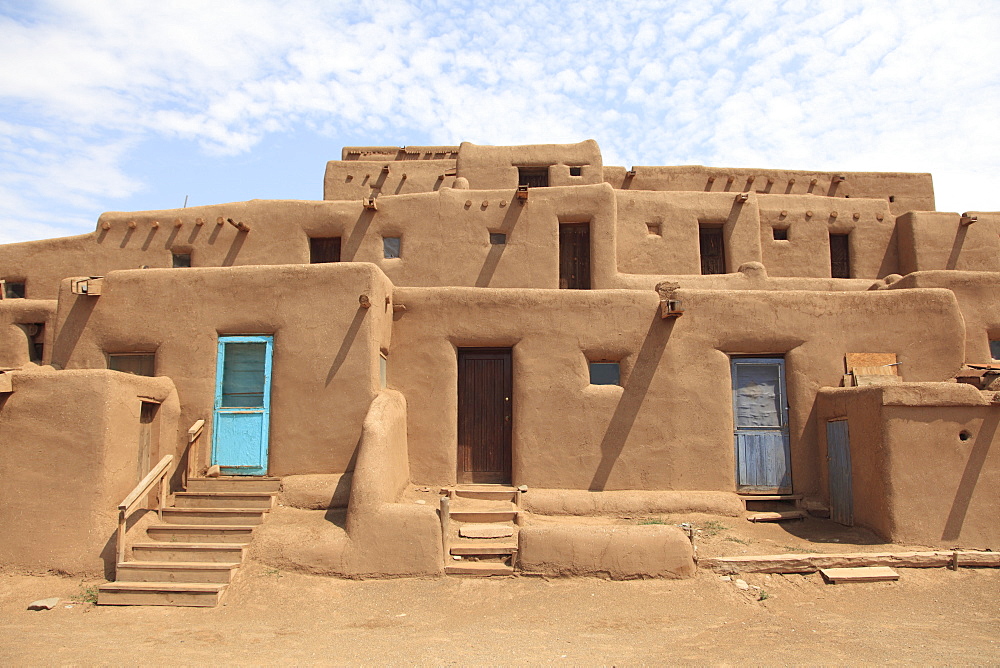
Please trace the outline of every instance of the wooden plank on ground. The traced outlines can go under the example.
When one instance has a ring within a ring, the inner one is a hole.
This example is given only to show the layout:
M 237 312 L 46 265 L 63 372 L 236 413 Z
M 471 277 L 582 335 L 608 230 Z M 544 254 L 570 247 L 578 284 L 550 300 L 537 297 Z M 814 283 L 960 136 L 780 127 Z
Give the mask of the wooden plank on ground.
M 725 574 L 750 573 L 811 573 L 823 568 L 878 566 L 917 568 L 947 567 L 952 565 L 955 551 L 926 551 L 922 552 L 882 552 L 862 553 L 753 555 L 730 557 L 701 558 L 699 564 L 703 567 Z M 1000 568 L 1000 552 L 967 551 L 961 550 L 957 552 L 959 567 L 987 567 Z
M 803 519 L 807 516 L 806 511 L 798 510 L 787 511 L 765 512 L 756 513 L 747 517 L 748 521 L 755 522 L 774 522 L 795 519 Z
M 869 567 L 837 568 L 820 569 L 821 574 L 827 583 L 833 584 L 857 582 L 895 581 L 899 579 L 899 574 L 887 566 L 871 566 Z

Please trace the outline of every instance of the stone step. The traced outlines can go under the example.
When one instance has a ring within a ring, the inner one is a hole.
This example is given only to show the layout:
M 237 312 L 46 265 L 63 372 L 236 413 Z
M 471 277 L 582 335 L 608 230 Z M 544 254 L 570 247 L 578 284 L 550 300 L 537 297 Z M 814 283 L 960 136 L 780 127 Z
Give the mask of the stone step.
M 891 568 L 884 566 L 872 566 L 870 567 L 832 568 L 824 568 L 819 571 L 824 579 L 829 584 L 856 582 L 867 582 L 894 581 L 899 579 L 899 575 Z
M 201 525 L 258 525 L 262 523 L 264 514 L 268 510 L 260 509 L 206 508 L 164 508 L 163 513 L 163 521 L 172 524 Z
M 194 543 L 200 542 L 209 543 L 222 543 L 247 544 L 252 540 L 253 525 L 236 525 L 162 524 L 147 527 L 147 535 L 155 541 Z
M 270 509 L 274 502 L 274 495 L 260 492 L 237 492 L 178 492 L 175 496 L 175 507 L 180 508 L 207 508 Z
M 446 566 L 444 570 L 446 575 L 466 576 L 475 577 L 504 576 L 514 575 L 514 567 L 495 562 L 487 562 L 465 561 Z
M 511 555 L 517 552 L 518 548 L 516 544 L 508 543 L 480 544 L 473 544 L 463 543 L 451 545 L 450 552 L 452 555 L 473 556 Z
M 133 558 L 137 561 L 174 562 L 193 562 L 242 563 L 243 557 L 243 546 L 237 544 L 217 543 L 186 543 L 152 542 L 150 543 L 137 543 L 132 546 Z
M 158 605 L 212 607 L 217 605 L 228 585 L 217 583 L 155 582 L 114 582 L 99 586 L 98 605 Z
M 461 486 L 448 490 L 444 490 L 447 494 L 449 491 L 452 497 L 486 500 L 505 501 L 511 502 L 515 500 L 518 493 L 517 489 L 513 487 L 501 485 L 476 485 L 474 486 Z
M 806 511 L 798 510 L 792 511 L 766 512 L 756 513 L 747 517 L 747 520 L 753 522 L 773 522 L 790 520 L 795 519 L 804 519 L 807 515 Z
M 452 532 L 451 540 L 455 542 L 456 536 L 460 539 L 468 539 L 476 541 L 484 541 L 494 539 L 505 539 L 515 535 L 517 533 L 515 525 L 509 523 L 475 523 L 460 525 Z
M 135 561 L 116 564 L 116 582 L 192 582 L 226 584 L 230 582 L 235 569 L 241 565 L 236 562 L 222 562 L 218 563 L 202 562 L 168 562 Z
M 457 522 L 483 523 L 512 522 L 516 517 L 519 511 L 513 510 L 471 510 L 467 511 L 459 510 L 450 510 L 449 515 L 450 519 Z
M 231 477 L 203 478 L 188 478 L 186 492 L 228 492 L 232 491 L 253 492 L 276 493 L 280 491 L 280 479 L 267 477 L 235 476 Z

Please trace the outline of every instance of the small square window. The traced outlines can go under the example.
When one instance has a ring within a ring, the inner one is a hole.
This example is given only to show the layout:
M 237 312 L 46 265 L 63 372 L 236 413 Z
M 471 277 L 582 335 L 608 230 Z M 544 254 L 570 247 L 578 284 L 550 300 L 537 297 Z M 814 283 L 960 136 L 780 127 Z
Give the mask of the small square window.
M 502 245 L 506 244 L 506 234 L 502 233 L 490 233 L 490 243 L 493 245 Z
M 772 230 L 774 240 L 788 240 L 788 229 L 784 228 L 774 227 Z
M 25 282 L 12 282 L 8 281 L 3 283 L 4 294 L 4 298 L 10 299 L 17 298 L 25 298 Z
M 384 258 L 388 259 L 399 258 L 401 251 L 401 237 L 383 237 L 383 248 Z
M 341 257 L 341 237 L 318 237 L 309 239 L 310 245 L 310 263 L 324 263 L 339 262 Z
M 572 166 L 569 168 L 570 176 L 581 176 L 582 172 L 582 168 L 579 166 Z
M 154 376 L 155 353 L 123 353 L 121 354 L 108 354 L 108 369 L 144 376 Z
M 548 167 L 518 167 L 519 185 L 524 185 L 530 187 L 548 187 Z
M 661 223 L 646 223 L 648 235 L 661 236 Z
M 990 353 L 993 360 L 1000 360 L 1000 340 L 989 340 Z
M 590 384 L 595 385 L 620 385 L 620 363 L 616 362 L 589 362 Z
M 175 268 L 187 268 L 191 267 L 191 253 L 172 253 L 172 266 Z

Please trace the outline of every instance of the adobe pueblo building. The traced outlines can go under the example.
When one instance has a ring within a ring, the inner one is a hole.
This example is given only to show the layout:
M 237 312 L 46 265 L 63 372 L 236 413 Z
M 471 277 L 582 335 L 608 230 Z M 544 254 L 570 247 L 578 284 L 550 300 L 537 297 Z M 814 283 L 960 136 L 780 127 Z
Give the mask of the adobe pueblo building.
M 889 542 L 997 548 L 1000 541 L 1000 398 L 1000 213 L 936 213 L 930 175 L 662 167 L 605 167 L 595 141 L 569 145 L 422 147 L 350 147 L 326 167 L 324 201 L 253 201 L 173 210 L 103 214 L 90 235 L 0 246 L 0 368 L 0 563 L 20 568 L 106 573 L 101 602 L 213 604 L 247 551 L 275 566 L 352 577 L 524 571 L 630 577 L 691 575 L 695 568 L 690 541 L 678 527 L 599 522 L 622 514 L 708 512 L 740 516 L 755 499 L 871 529 Z

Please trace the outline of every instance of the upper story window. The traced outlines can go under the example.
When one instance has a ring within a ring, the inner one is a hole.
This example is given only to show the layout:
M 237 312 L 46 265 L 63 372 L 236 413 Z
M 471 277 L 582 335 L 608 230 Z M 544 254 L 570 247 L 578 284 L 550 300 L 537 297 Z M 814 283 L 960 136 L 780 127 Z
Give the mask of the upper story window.
M 399 258 L 401 253 L 401 237 L 383 237 L 383 254 L 385 259 Z
M 108 355 L 108 369 L 144 376 L 154 376 L 155 353 L 112 353 Z
M 701 226 L 699 230 L 699 237 L 701 264 L 701 275 L 726 274 L 725 254 L 723 228 L 719 226 Z
M 2 286 L 4 292 L 3 297 L 7 299 L 18 298 L 25 298 L 26 293 L 25 288 L 25 282 L 19 282 L 5 281 L 0 283 Z
M 173 268 L 187 268 L 191 267 L 191 253 L 172 253 L 172 264 Z
M 524 185 L 530 188 L 535 187 L 547 187 L 549 184 L 549 172 L 548 167 L 518 167 L 518 185 Z
M 569 171 L 571 176 L 582 176 L 582 167 L 578 166 L 570 166 Z
M 590 385 L 621 385 L 620 363 L 616 362 L 589 362 Z
M 341 237 L 315 237 L 309 239 L 310 245 L 310 263 L 320 263 L 341 262 Z
M 989 343 L 991 358 L 994 360 L 1000 360 L 1000 340 L 990 340 Z
M 849 234 L 829 234 L 830 244 L 831 266 L 831 278 L 851 278 L 849 243 Z

